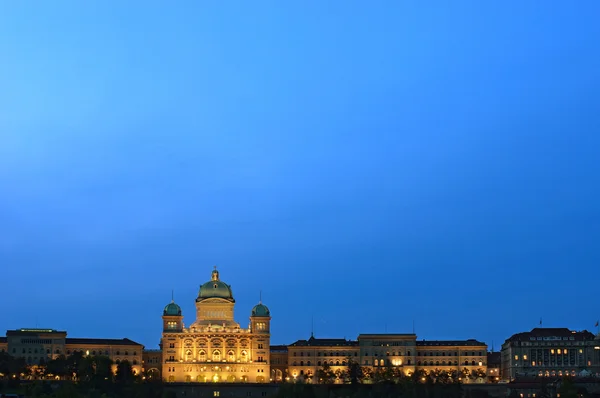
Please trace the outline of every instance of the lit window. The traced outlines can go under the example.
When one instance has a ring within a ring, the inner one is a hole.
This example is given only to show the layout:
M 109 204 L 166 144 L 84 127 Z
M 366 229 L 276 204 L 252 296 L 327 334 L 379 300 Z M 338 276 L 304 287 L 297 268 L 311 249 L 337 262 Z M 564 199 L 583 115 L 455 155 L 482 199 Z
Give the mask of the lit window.
M 555 350 L 553 349 L 551 349 L 551 354 L 555 354 Z
M 525 353 L 523 356 L 523 360 L 528 360 L 528 357 Z
M 515 360 L 518 360 L 519 358 L 518 354 L 517 356 L 516 354 L 514 357 Z
M 214 397 L 218 397 L 220 396 L 220 392 L 218 391 L 214 391 L 213 395 Z
M 566 356 L 567 352 L 567 349 L 564 349 L 563 351 L 563 355 L 564 353 Z
M 560 354 L 562 353 L 561 349 L 557 349 L 557 354 L 561 355 Z
M 532 361 L 532 366 L 536 366 L 536 362 L 534 361 Z

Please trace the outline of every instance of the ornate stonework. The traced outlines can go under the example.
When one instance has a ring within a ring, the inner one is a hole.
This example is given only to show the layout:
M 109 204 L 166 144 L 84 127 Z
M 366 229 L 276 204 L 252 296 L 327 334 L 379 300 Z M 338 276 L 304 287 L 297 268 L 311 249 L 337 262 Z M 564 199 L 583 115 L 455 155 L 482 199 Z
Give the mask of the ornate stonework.
M 196 319 L 189 327 L 185 327 L 180 308 L 173 302 L 168 305 L 163 312 L 163 330 L 161 342 L 162 358 L 162 376 L 166 382 L 235 382 L 268 383 L 270 379 L 270 313 L 262 303 L 253 308 L 249 328 L 242 328 L 234 319 L 234 307 L 235 303 L 230 286 L 219 279 L 219 274 L 215 267 L 209 281 L 201 285 L 196 302 Z

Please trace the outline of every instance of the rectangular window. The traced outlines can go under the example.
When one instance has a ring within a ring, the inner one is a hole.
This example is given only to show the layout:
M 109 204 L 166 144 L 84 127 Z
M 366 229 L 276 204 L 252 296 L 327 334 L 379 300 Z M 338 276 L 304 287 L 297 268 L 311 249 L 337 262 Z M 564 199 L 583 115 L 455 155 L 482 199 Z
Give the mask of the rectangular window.
M 515 360 L 518 360 L 519 358 L 518 354 L 517 356 L 516 354 L 514 357 Z

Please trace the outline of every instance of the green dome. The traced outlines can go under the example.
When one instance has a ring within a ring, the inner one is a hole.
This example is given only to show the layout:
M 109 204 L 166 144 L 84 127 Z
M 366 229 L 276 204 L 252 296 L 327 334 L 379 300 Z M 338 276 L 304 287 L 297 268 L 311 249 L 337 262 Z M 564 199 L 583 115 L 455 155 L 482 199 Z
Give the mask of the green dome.
M 200 288 L 197 300 L 198 301 L 211 298 L 220 298 L 225 299 L 229 301 L 234 302 L 232 291 L 230 286 L 219 279 L 219 272 L 215 269 L 212 273 L 212 277 L 211 281 L 207 282 L 200 286 Z
M 181 316 L 182 312 L 180 307 L 173 301 L 167 305 L 164 309 L 163 314 L 163 316 Z
M 264 304 L 260 303 L 259 304 L 252 308 L 252 316 L 264 317 L 268 317 L 270 316 L 270 312 L 268 308 Z

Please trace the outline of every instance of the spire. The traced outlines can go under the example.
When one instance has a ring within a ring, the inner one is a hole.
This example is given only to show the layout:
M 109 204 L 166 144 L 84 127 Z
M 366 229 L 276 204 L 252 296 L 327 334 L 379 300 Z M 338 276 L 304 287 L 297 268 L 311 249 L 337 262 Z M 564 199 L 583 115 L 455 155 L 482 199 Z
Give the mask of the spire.
M 172 289 L 172 301 L 170 302 L 174 303 L 174 289 Z
M 314 338 L 314 317 L 315 316 L 311 317 L 311 338 Z
M 214 269 L 212 272 L 212 281 L 218 281 L 219 279 L 219 272 L 217 271 L 217 267 L 215 264 Z
M 262 290 L 260 290 L 259 293 L 259 304 L 262 304 Z

